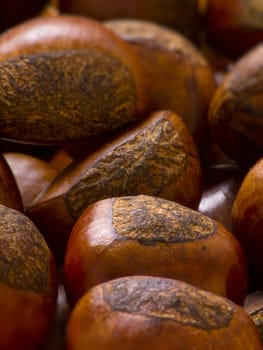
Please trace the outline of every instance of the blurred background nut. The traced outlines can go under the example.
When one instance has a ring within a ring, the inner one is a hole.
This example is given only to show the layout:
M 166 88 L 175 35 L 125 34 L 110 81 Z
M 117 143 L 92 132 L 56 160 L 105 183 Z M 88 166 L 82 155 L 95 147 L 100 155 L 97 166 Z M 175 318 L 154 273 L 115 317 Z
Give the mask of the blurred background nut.
M 112 30 L 132 46 L 141 63 L 144 74 L 147 80 L 151 106 L 152 110 L 169 109 L 178 114 L 182 117 L 193 135 L 201 156 L 206 150 L 208 140 L 207 129 L 207 115 L 208 109 L 215 87 L 215 82 L 213 76 L 213 72 L 208 62 L 202 54 L 200 50 L 179 33 L 154 23 L 141 20 L 127 20 L 124 19 L 105 22 L 105 25 Z
M 168 199 L 177 201 L 187 206 L 196 208 L 200 200 L 202 188 L 202 178 L 200 160 L 192 136 L 181 118 L 177 115 L 169 111 L 159 111 L 151 115 L 118 136 L 110 143 L 106 145 L 98 151 L 85 158 L 71 163 L 32 204 L 27 213 L 44 235 L 56 257 L 63 257 L 64 251 L 68 237 L 75 221 L 87 206 L 101 199 L 117 196 L 144 194 L 159 196 Z
M 209 43 L 217 50 L 231 56 L 239 57 L 254 46 L 263 41 L 263 23 L 262 19 L 263 15 L 263 4 L 262 0 L 207 0 L 204 18 L 204 25 Z
M 232 231 L 232 223 L 231 210 L 238 191 L 246 172 L 234 163 L 220 163 L 218 164 L 211 164 L 203 167 L 204 190 L 199 204 L 198 211 L 203 214 L 213 219 L 218 221 L 222 224 L 229 230 Z
M 0 37 L 0 118 L 0 134 L 1 138 L 33 143 L 49 143 L 54 144 L 70 139 L 77 139 L 106 132 L 119 127 L 132 120 L 138 119 L 140 114 L 147 109 L 147 92 L 140 66 L 129 45 L 99 22 L 85 18 L 66 16 L 52 16 L 33 19 L 13 28 Z
M 93 288 L 81 298 L 72 312 L 67 325 L 66 336 L 67 350 L 85 350 L 89 348 L 100 350 L 124 349 L 153 350 L 168 350 L 172 349 L 197 350 L 211 349 L 216 350 L 226 349 L 245 350 L 261 350 L 262 346 L 257 328 L 251 319 L 243 309 L 227 299 L 199 289 L 183 282 L 169 279 L 145 276 L 135 276 L 133 277 L 119 278 L 99 285 Z
M 115 19 L 119 18 L 138 19 L 148 20 L 166 26 L 173 28 L 192 40 L 197 41 L 199 33 L 200 18 L 198 4 L 198 0 L 186 0 L 182 2 L 181 0 L 145 0 L 143 1 L 137 0 L 66 0 L 59 0 L 59 7 L 61 12 L 72 13 L 95 18 L 99 20 Z
M 253 49 L 237 61 L 230 72 L 225 77 L 222 83 L 217 89 L 212 99 L 209 115 L 209 122 L 212 135 L 214 139 L 228 156 L 245 166 L 250 166 L 263 156 L 263 62 L 262 58 L 263 52 L 263 45 L 259 45 Z
M 145 275 L 165 277 L 184 281 L 202 289 L 207 290 L 226 297 L 239 304 L 243 304 L 247 290 L 247 271 L 246 258 L 238 241 L 220 224 L 199 213 L 177 203 L 156 197 L 142 195 L 125 197 L 111 198 L 96 202 L 84 211 L 74 226 L 68 242 L 63 268 L 65 289 L 70 303 L 75 304 L 82 295 L 93 286 L 115 278 L 134 275 Z
M 8 163 L 1 153 L 0 156 L 0 204 L 22 212 L 23 212 L 24 209 L 20 191 L 15 177 Z
M 38 196 L 43 190 L 44 191 L 58 173 L 46 162 L 36 157 L 22 153 L 10 153 L 4 153 L 3 155 L 10 167 L 14 175 L 22 198 L 23 204 L 25 209 L 29 207 L 37 195 Z

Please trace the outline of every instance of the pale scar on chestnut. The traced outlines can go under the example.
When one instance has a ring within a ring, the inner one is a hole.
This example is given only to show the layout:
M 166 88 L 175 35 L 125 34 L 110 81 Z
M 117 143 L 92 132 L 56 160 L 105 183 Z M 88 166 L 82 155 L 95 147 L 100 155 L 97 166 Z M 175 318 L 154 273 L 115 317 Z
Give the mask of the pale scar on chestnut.
M 215 294 L 205 292 L 201 290 L 197 290 L 191 286 L 180 287 L 175 285 L 174 281 L 156 278 L 151 280 L 142 279 L 134 280 L 136 279 L 128 280 L 128 279 L 112 281 L 103 286 L 103 297 L 106 303 L 115 311 L 139 315 L 149 318 L 155 318 L 173 322 L 173 321 L 201 329 L 210 330 L 226 327 L 231 321 L 235 311 L 234 306 Z
M 65 196 L 72 215 L 75 218 L 79 217 L 84 208 L 98 200 L 111 197 L 113 193 L 115 197 L 126 195 L 133 195 L 138 193 L 139 186 L 143 183 L 145 188 L 152 192 L 151 194 L 157 196 L 162 192 L 163 188 L 176 181 L 184 172 L 188 165 L 190 155 L 182 140 L 178 134 L 174 125 L 168 119 L 162 119 L 153 124 L 146 127 L 135 135 L 129 138 L 119 146 L 109 152 L 93 166 L 71 190 Z
M 189 242 L 202 239 L 212 235 L 216 232 L 216 224 L 209 218 L 174 202 L 158 198 L 142 196 L 135 197 L 130 197 L 116 198 L 113 205 L 112 224 L 116 232 L 120 235 L 128 239 L 137 239 L 140 243 L 155 242 L 171 243 L 182 242 Z

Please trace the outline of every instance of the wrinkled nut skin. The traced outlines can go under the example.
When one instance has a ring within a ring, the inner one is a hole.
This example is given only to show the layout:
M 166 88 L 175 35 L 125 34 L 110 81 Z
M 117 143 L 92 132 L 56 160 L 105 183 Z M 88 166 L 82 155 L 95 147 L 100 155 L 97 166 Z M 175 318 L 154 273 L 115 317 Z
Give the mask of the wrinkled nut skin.
M 182 280 L 202 289 L 207 290 L 226 297 L 239 304 L 244 302 L 247 289 L 247 277 L 246 258 L 238 241 L 220 224 L 199 213 L 174 202 L 155 197 L 142 195 L 127 197 L 111 198 L 100 201 L 87 208 L 74 225 L 67 247 L 63 268 L 65 289 L 70 302 L 73 306 L 85 292 L 97 284 L 119 277 L 134 275 L 147 275 L 164 277 Z
M 18 187 L 16 179 L 8 163 L 1 153 L 0 156 L 0 204 L 22 212 L 24 209 L 21 194 Z
M 138 118 L 147 108 L 147 94 L 143 75 L 139 63 L 134 56 L 132 48 L 111 31 L 100 23 L 90 19 L 72 16 L 56 16 L 52 17 L 40 17 L 26 22 L 5 33 L 0 39 L 0 69 L 1 73 L 0 106 L 1 123 L 0 128 L 0 134 L 2 138 L 34 143 L 57 143 L 71 139 L 77 139 L 106 132 Z
M 1 310 L 0 321 L 0 327 L 3 331 L 1 335 L 0 344 L 0 348 L 4 350 L 12 349 L 17 350 L 37 350 L 44 345 L 51 330 L 53 320 L 55 311 L 57 287 L 56 282 L 56 271 L 54 259 L 44 239 L 33 223 L 23 214 L 17 211 L 4 206 L 0 204 L 0 228 L 1 232 L 0 251 L 0 306 Z
M 124 349 L 131 350 L 135 349 L 142 350 L 170 350 L 174 349 L 195 350 L 211 349 L 216 350 L 226 349 L 231 350 L 260 350 L 262 347 L 257 329 L 253 322 L 242 308 L 228 300 L 212 293 L 201 290 L 183 282 L 169 279 L 145 276 L 135 276 L 131 277 L 121 278 L 96 286 L 83 296 L 72 311 L 66 329 L 66 350 L 83 350 L 87 348 L 101 350 Z
M 246 302 L 244 306 L 244 308 L 258 328 L 262 343 L 263 345 L 263 294 L 262 290 L 256 292 L 250 293 L 247 295 Z
M 0 32 L 4 31 L 4 30 L 9 28 L 37 15 L 47 3 L 47 0 L 27 0 L 23 1 L 17 0 L 1 0 L 0 5 Z
M 121 126 L 134 118 L 136 99 L 132 78 L 128 70 L 113 57 L 106 55 L 102 50 L 90 49 L 67 52 L 56 52 L 40 55 L 26 56 L 0 63 L 0 83 L 3 87 L 0 92 L 0 137 L 35 143 L 57 143 L 64 140 L 76 139 L 103 133 Z M 34 99 L 31 104 L 28 100 Z
M 212 44 L 214 48 L 230 56 L 237 57 L 243 54 L 263 40 L 263 24 L 262 20 L 263 12 L 262 0 L 234 0 L 230 1 L 226 0 L 208 0 L 204 17 L 204 25 L 209 43 Z
M 154 0 L 156 1 L 146 0 L 142 1 L 138 0 L 117 0 L 110 2 L 106 0 L 59 0 L 59 7 L 62 12 L 73 13 L 103 20 L 121 18 L 132 18 L 138 20 L 142 19 L 151 21 L 166 26 L 171 27 L 182 33 L 185 36 L 194 41 L 198 41 L 199 26 L 200 22 L 200 17 L 198 9 L 198 0 L 187 0 L 183 2 L 179 0 Z
M 263 95 L 262 85 L 263 83 L 263 64 L 262 59 L 263 49 L 263 45 L 259 45 L 253 49 L 236 62 L 232 69 L 225 77 L 222 83 L 217 89 L 211 102 L 209 117 L 209 123 L 213 137 L 227 155 L 241 164 L 247 166 L 253 165 L 263 154 Z
M 215 89 L 215 83 L 212 70 L 209 64 L 203 55 L 195 46 L 179 33 L 151 22 L 135 20 L 122 19 L 105 22 L 105 25 L 112 30 L 128 43 L 133 46 L 135 52 L 139 58 L 148 82 L 152 110 L 169 109 L 180 115 L 184 120 L 193 135 L 201 156 L 206 151 L 207 129 L 207 114 L 211 98 Z
M 263 185 L 263 159 L 260 159 L 249 171 L 242 183 L 234 203 L 232 210 L 232 217 L 233 233 L 241 243 L 247 255 L 249 262 L 254 268 L 260 272 L 261 279 L 262 281 L 263 263 Z
M 35 198 L 44 190 L 45 190 L 57 174 L 57 171 L 51 167 L 48 163 L 36 157 L 26 154 L 22 153 L 18 153 L 6 152 L 8 153 L 3 153 L 3 155 L 10 167 L 13 173 L 17 183 L 22 199 L 24 208 L 28 208 L 32 203 Z
M 43 194 L 39 196 L 29 209 L 27 213 L 43 233 L 55 256 L 63 256 L 67 240 L 74 223 L 86 207 L 98 200 L 114 196 L 145 194 L 158 196 L 168 199 L 177 201 L 187 206 L 196 208 L 201 197 L 202 183 L 201 167 L 197 151 L 191 135 L 181 118 L 169 111 L 160 111 L 155 113 L 125 132 L 101 149 L 83 160 L 74 162 L 59 175 Z

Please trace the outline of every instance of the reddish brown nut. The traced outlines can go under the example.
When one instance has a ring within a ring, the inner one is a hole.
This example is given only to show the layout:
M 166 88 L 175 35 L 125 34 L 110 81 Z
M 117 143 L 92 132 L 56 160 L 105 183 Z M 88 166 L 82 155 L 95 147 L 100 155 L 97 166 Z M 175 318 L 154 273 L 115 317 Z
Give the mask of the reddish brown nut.
M 218 87 L 212 100 L 209 115 L 209 122 L 213 136 L 215 140 L 229 157 L 245 165 L 253 165 L 257 160 L 263 156 L 263 93 L 262 89 L 263 79 L 263 62 L 262 58 L 263 50 L 263 45 L 259 45 L 245 55 L 235 64 L 230 72 L 225 77 L 222 84 Z
M 204 180 L 204 190 L 199 204 L 198 211 L 211 218 L 218 221 L 229 230 L 232 231 L 232 219 L 231 214 L 232 206 L 244 176 L 244 171 L 240 169 L 237 165 L 229 163 L 224 164 L 219 164 L 208 166 L 203 168 Z
M 96 286 L 83 296 L 71 313 L 67 326 L 66 335 L 67 350 L 82 350 L 86 349 L 109 350 L 135 349 L 142 350 L 169 350 L 173 349 L 196 350 L 212 349 L 217 350 L 227 349 L 244 350 L 258 350 L 262 349 L 260 338 L 256 327 L 244 309 L 224 298 L 209 292 L 204 291 L 182 282 L 170 279 L 144 276 L 140 277 L 139 276 L 121 278 Z
M 249 171 L 241 185 L 240 189 L 235 200 L 232 211 L 232 217 L 233 233 L 242 244 L 247 255 L 250 263 L 255 269 L 260 271 L 261 280 L 262 282 L 263 264 L 263 157 Z
M 3 156 L 4 155 L 0 154 L 0 204 L 4 205 L 11 208 L 20 211 L 24 211 L 21 195 L 14 175 L 9 165 L 6 160 Z
M 53 16 L 49 17 L 40 17 L 17 26 L 0 37 L 0 115 L 1 119 L 0 128 L 0 137 L 2 138 L 32 143 L 51 143 L 55 144 L 67 140 L 77 139 L 110 131 L 138 118 L 147 107 L 147 94 L 142 71 L 131 47 L 111 31 L 97 21 L 85 18 L 70 16 Z
M 97 202 L 86 209 L 77 221 L 73 228 L 66 251 L 63 269 L 64 273 L 64 282 L 69 302 L 73 304 L 88 290 L 92 287 L 103 282 L 119 277 L 135 275 L 147 275 L 164 277 L 182 280 L 202 289 L 207 290 L 226 297 L 239 304 L 244 302 L 247 289 L 247 281 L 246 258 L 238 241 L 220 224 L 199 213 L 174 202 L 155 197 L 141 195 L 126 197 L 110 198 Z
M 179 0 L 146 0 L 142 1 L 138 0 L 117 0 L 113 1 L 103 0 L 59 0 L 60 8 L 62 12 L 73 13 L 95 18 L 102 20 L 121 18 L 138 19 L 136 20 L 142 19 L 149 20 L 159 24 L 175 28 L 178 31 L 187 37 L 195 41 L 198 41 L 199 35 L 199 22 L 198 0 L 187 0 L 183 2 Z
M 148 82 L 150 99 L 152 104 L 152 110 L 169 109 L 179 114 L 184 120 L 193 135 L 201 154 L 204 150 L 204 146 L 207 145 L 207 113 L 210 102 L 215 86 L 212 69 L 200 51 L 195 47 L 188 40 L 178 33 L 167 28 L 147 21 L 131 20 L 116 20 L 105 22 L 106 26 L 115 32 L 123 39 L 132 45 L 141 63 Z
M 226 0 L 208 0 L 205 13 L 205 22 L 204 20 L 207 35 L 209 42 L 218 50 L 232 56 L 237 56 L 242 54 L 263 40 L 263 24 L 262 20 L 263 10 L 263 4 L 261 0 L 234 0 L 230 1 Z
M 70 311 L 65 292 L 63 285 L 60 282 L 58 285 L 58 292 L 56 312 L 55 319 L 52 331 L 46 345 L 44 349 L 40 349 L 43 350 L 65 350 L 65 327 Z
M 43 347 L 46 341 L 52 326 L 56 302 L 56 293 L 57 289 L 56 280 L 56 271 L 53 257 L 43 237 L 32 222 L 23 214 L 17 211 L 4 206 L 0 204 L 0 228 L 1 232 L 0 249 L 0 329 L 2 329 L 0 340 L 0 348 L 4 350 L 37 350 Z
M 64 149 L 58 149 L 49 160 L 48 163 L 56 172 L 60 172 L 66 168 L 73 160 L 73 159 L 69 153 Z
M 197 208 L 201 195 L 201 167 L 197 151 L 190 133 L 180 117 L 169 111 L 160 111 L 153 114 L 129 130 L 120 135 L 100 150 L 82 160 L 72 163 L 62 172 L 42 195 L 38 197 L 29 210 L 28 214 L 38 227 L 45 237 L 55 255 L 63 257 L 64 251 L 69 234 L 76 220 L 87 206 L 101 199 L 115 196 L 145 194 L 158 196 L 179 202 L 187 206 Z
M 4 157 L 9 165 L 14 175 L 22 198 L 23 204 L 25 209 L 32 205 L 33 201 L 41 192 L 45 190 L 57 174 L 57 172 L 46 162 L 36 157 L 22 153 L 13 153 L 3 153 Z
M 0 5 L 0 32 L 17 24 L 35 16 L 40 12 L 47 2 L 47 0 L 27 0 L 23 1 L 17 0 L 1 0 Z

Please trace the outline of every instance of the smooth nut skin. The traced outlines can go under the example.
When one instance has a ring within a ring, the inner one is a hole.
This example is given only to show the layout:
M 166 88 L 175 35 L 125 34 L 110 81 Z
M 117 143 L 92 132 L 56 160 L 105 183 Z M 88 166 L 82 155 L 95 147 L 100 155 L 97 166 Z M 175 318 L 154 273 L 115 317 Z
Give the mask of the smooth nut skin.
M 233 233 L 241 243 L 248 257 L 250 263 L 254 268 L 260 272 L 262 278 L 263 266 L 263 188 L 263 159 L 260 159 L 249 171 L 242 183 L 234 203 L 232 210 L 232 217 Z
M 8 163 L 1 153 L 0 155 L 0 204 L 22 212 L 24 209 L 21 194 L 20 192 L 17 184 L 16 179 Z
M 69 302 L 73 304 L 88 290 L 95 285 L 119 277 L 134 275 L 147 275 L 164 277 L 182 280 L 198 287 L 226 297 L 239 304 L 244 302 L 247 289 L 247 279 L 246 258 L 238 241 L 220 224 L 199 213 L 174 202 L 155 197 L 142 195 L 138 196 L 111 198 L 100 201 L 87 208 L 74 225 L 67 247 L 63 268 L 64 274 L 64 282 Z
M 27 154 L 21 153 L 15 153 L 10 152 L 2 154 L 3 155 L 10 167 L 15 177 L 22 199 L 24 208 L 30 207 L 34 199 L 44 190 L 45 190 L 57 174 L 57 171 L 51 167 L 48 163 L 36 157 Z
M 231 210 L 238 191 L 245 175 L 243 170 L 236 165 L 230 163 L 226 164 L 221 164 L 213 165 L 203 168 L 204 185 L 204 189 L 198 208 L 199 212 L 213 219 L 218 221 L 226 228 L 230 231 L 232 231 L 232 223 Z
M 0 32 L 17 24 L 35 16 L 39 13 L 46 4 L 48 0 L 27 0 L 23 1 L 17 0 L 1 0 L 0 5 Z
M 0 134 L 2 138 L 34 143 L 57 143 L 71 139 L 77 139 L 106 132 L 118 127 L 138 118 L 141 113 L 147 108 L 147 95 L 141 69 L 129 45 L 100 23 L 93 20 L 71 16 L 56 16 L 54 17 L 43 17 L 31 20 L 16 27 L 0 37 L 0 75 L 1 79 L 0 100 Z
M 75 350 L 93 349 L 102 350 L 132 350 L 136 349 L 141 350 L 199 350 L 208 349 L 219 350 L 223 349 L 230 350 L 260 350 L 262 347 L 257 329 L 245 311 L 230 301 L 212 293 L 201 290 L 183 282 L 169 279 L 145 276 L 132 276 L 134 277 L 119 278 L 94 287 L 81 298 L 71 313 L 66 330 L 66 350 Z
M 263 24 L 262 20 L 263 12 L 262 0 L 234 0 L 230 1 L 226 0 L 208 0 L 205 13 L 204 25 L 209 42 L 216 49 L 231 56 L 237 57 L 243 54 L 254 46 L 263 41 Z
M 84 159 L 73 163 L 62 172 L 53 182 L 46 191 L 39 196 L 28 211 L 28 215 L 36 224 L 44 235 L 56 257 L 63 255 L 67 240 L 74 223 L 87 206 L 101 199 L 116 196 L 144 194 L 154 195 L 177 201 L 187 206 L 197 207 L 201 196 L 202 178 L 200 162 L 191 134 L 180 117 L 169 111 L 160 111 L 153 114 L 127 131 L 121 134 L 108 144 L 98 151 Z
M 15 350 L 37 350 L 44 346 L 51 329 L 55 311 L 57 287 L 56 282 L 56 270 L 53 257 L 43 237 L 32 222 L 23 214 L 0 204 L 0 229 L 1 233 L 0 248 L 0 306 L 1 310 L 0 321 L 0 327 L 3 331 L 0 340 L 0 348 L 4 350 L 12 349 Z
M 58 289 L 57 304 L 56 311 L 55 320 L 52 331 L 46 345 L 43 350 L 65 350 L 65 325 L 67 321 L 70 311 L 65 292 L 63 284 L 59 283 L 58 284 Z
M 197 42 L 198 38 L 200 17 L 198 9 L 198 0 L 187 0 L 183 2 L 179 0 L 154 0 L 156 1 L 146 0 L 142 1 L 138 0 L 116 0 L 112 1 L 104 0 L 59 0 L 59 7 L 62 12 L 73 13 L 103 20 L 121 18 L 132 18 L 138 20 L 142 19 L 151 21 L 166 26 L 174 28 L 185 36 Z
M 245 55 L 235 64 L 230 72 L 225 77 L 222 83 L 217 89 L 211 102 L 209 117 L 209 122 L 212 134 L 215 140 L 229 157 L 246 166 L 252 166 L 263 154 L 263 92 L 262 88 L 263 84 L 263 64 L 262 59 L 263 49 L 263 45 L 259 45 Z
M 207 145 L 207 114 L 209 106 L 215 87 L 215 83 L 212 70 L 209 64 L 201 52 L 195 46 L 179 33 L 162 26 L 147 21 L 137 20 L 120 19 L 105 22 L 105 25 L 112 30 L 133 47 L 141 63 L 148 82 L 152 110 L 169 109 L 179 114 L 184 120 L 193 135 L 198 147 L 200 155 L 205 152 L 205 145 Z

